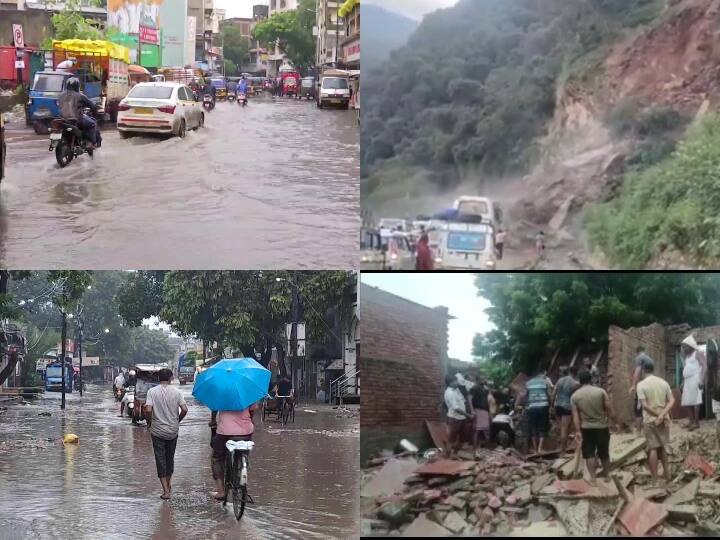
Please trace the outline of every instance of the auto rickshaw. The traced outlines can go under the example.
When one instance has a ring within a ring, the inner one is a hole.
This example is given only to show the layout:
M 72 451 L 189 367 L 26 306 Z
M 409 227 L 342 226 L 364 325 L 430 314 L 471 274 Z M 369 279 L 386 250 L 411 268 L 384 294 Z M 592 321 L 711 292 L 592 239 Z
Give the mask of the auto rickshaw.
M 165 362 L 160 364 L 138 364 L 131 368 L 135 370 L 136 374 L 136 382 L 134 395 L 133 418 L 133 423 L 137 423 L 146 419 L 144 415 L 143 407 L 145 403 L 147 390 L 160 384 L 159 377 L 160 370 L 169 368 Z M 142 398 L 138 397 L 138 393 L 145 394 Z
M 314 100 L 316 97 L 316 88 L 317 86 L 315 78 L 311 76 L 302 78 L 298 95 L 298 99 L 302 99 L 305 98 Z
M 223 101 L 227 99 L 228 93 L 227 80 L 223 77 L 211 77 L 210 81 L 212 85 L 216 90 L 216 100 Z

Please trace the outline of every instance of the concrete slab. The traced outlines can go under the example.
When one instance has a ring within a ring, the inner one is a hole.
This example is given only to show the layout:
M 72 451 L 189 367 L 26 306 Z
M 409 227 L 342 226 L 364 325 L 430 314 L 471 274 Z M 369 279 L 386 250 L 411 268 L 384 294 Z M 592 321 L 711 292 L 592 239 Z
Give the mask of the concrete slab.
M 590 502 L 585 499 L 580 501 L 559 500 L 552 503 L 553 507 L 555 508 L 559 518 L 567 531 L 572 536 L 583 536 L 587 535 L 589 527 L 589 516 Z
M 391 459 L 386 462 L 362 488 L 361 493 L 362 497 L 372 497 L 391 496 L 403 490 L 405 479 L 412 475 L 418 464 L 416 460 L 412 459 L 401 460 L 395 459 Z
M 427 518 L 425 514 L 419 515 L 403 533 L 402 537 L 446 537 L 451 535 L 450 531 Z
M 509 536 L 512 537 L 565 537 L 570 536 L 564 526 L 560 523 L 556 521 L 543 521 L 541 522 L 533 523 L 529 526 L 524 528 L 514 530 Z
M 664 501 L 664 505 L 678 505 L 693 501 L 697 496 L 700 485 L 700 478 L 695 478 Z
M 628 531 L 633 536 L 643 536 L 655 527 L 664 522 L 669 513 L 663 505 L 656 504 L 644 499 L 633 498 L 623 509 L 619 515 L 618 520 Z
M 443 526 L 452 533 L 457 534 L 463 531 L 468 525 L 465 519 L 457 512 L 450 512 L 444 521 Z
M 414 471 L 416 474 L 438 476 L 455 476 L 474 467 L 476 463 L 472 461 L 456 461 L 442 458 L 421 466 Z

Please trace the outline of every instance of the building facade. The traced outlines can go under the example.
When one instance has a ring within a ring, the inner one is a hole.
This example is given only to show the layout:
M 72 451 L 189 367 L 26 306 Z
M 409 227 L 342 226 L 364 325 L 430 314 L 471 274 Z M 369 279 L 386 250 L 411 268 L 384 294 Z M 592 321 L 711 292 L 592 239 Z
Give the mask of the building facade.
M 341 53 L 340 51 L 342 65 L 347 69 L 352 70 L 360 70 L 360 0 L 347 0 L 341 4 L 339 12 L 340 16 L 344 22 L 344 28 L 343 35 L 340 41 Z
M 160 6 L 159 18 L 160 17 L 162 55 L 162 65 L 168 67 L 183 67 L 191 63 L 195 60 L 192 56 L 188 56 L 186 49 L 186 44 L 188 37 L 187 13 L 188 5 L 188 0 L 165 0 Z
M 444 384 L 443 380 L 447 365 L 448 311 L 445 307 L 429 308 L 365 284 L 360 284 L 360 297 L 362 304 L 362 348 L 358 354 L 363 378 L 361 401 L 361 463 L 365 463 L 380 451 L 394 448 L 401 439 L 405 438 L 422 447 L 431 442 L 425 426 L 425 421 L 440 421 Z
M 316 65 L 320 67 L 325 66 L 336 65 L 339 60 L 340 50 L 340 43 L 344 29 L 342 22 L 339 16 L 339 11 L 341 2 L 336 0 L 317 0 L 316 13 L 317 40 L 316 51 Z
M 194 57 L 195 63 L 194 67 L 199 67 L 208 71 L 214 71 L 220 69 L 222 65 L 222 53 L 220 49 L 218 36 L 220 29 L 220 22 L 224 19 L 225 10 L 216 9 L 214 0 L 188 0 L 187 17 L 195 19 L 195 53 Z
M 270 0 L 268 7 L 268 16 L 272 16 L 274 13 L 292 10 L 297 9 L 299 5 L 299 0 Z

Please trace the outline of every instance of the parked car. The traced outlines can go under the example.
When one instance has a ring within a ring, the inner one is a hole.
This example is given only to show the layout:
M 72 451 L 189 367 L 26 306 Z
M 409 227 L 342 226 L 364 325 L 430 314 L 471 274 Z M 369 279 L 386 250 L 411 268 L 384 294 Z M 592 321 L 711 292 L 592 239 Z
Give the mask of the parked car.
M 321 81 L 319 92 L 317 99 L 317 106 L 320 108 L 330 105 L 335 105 L 340 106 L 345 109 L 349 109 L 350 99 L 350 90 L 348 78 L 341 76 L 324 76 Z
M 117 126 L 121 136 L 125 138 L 134 133 L 159 133 L 172 134 L 182 138 L 188 129 L 197 129 L 204 126 L 204 111 L 189 87 L 178 83 L 160 82 L 162 83 L 140 83 L 132 88 L 127 97 L 120 102 Z

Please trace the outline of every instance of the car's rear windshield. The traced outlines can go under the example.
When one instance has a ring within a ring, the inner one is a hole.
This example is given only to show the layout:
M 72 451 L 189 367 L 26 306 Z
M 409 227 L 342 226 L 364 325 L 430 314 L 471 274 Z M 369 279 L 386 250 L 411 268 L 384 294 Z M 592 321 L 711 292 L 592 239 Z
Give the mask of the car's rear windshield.
M 328 89 L 348 89 L 348 80 L 341 78 L 327 78 L 323 80 L 322 87 Z
M 45 92 L 61 92 L 63 89 L 63 84 L 65 77 L 61 75 L 46 75 L 38 74 L 35 78 L 33 89 L 34 91 Z
M 133 88 L 128 95 L 128 97 L 136 98 L 159 99 L 169 99 L 172 95 L 173 87 L 165 86 L 140 86 L 138 85 Z
M 448 235 L 448 240 L 447 247 L 449 250 L 464 251 L 481 252 L 485 250 L 486 246 L 486 234 L 476 233 L 452 232 Z

